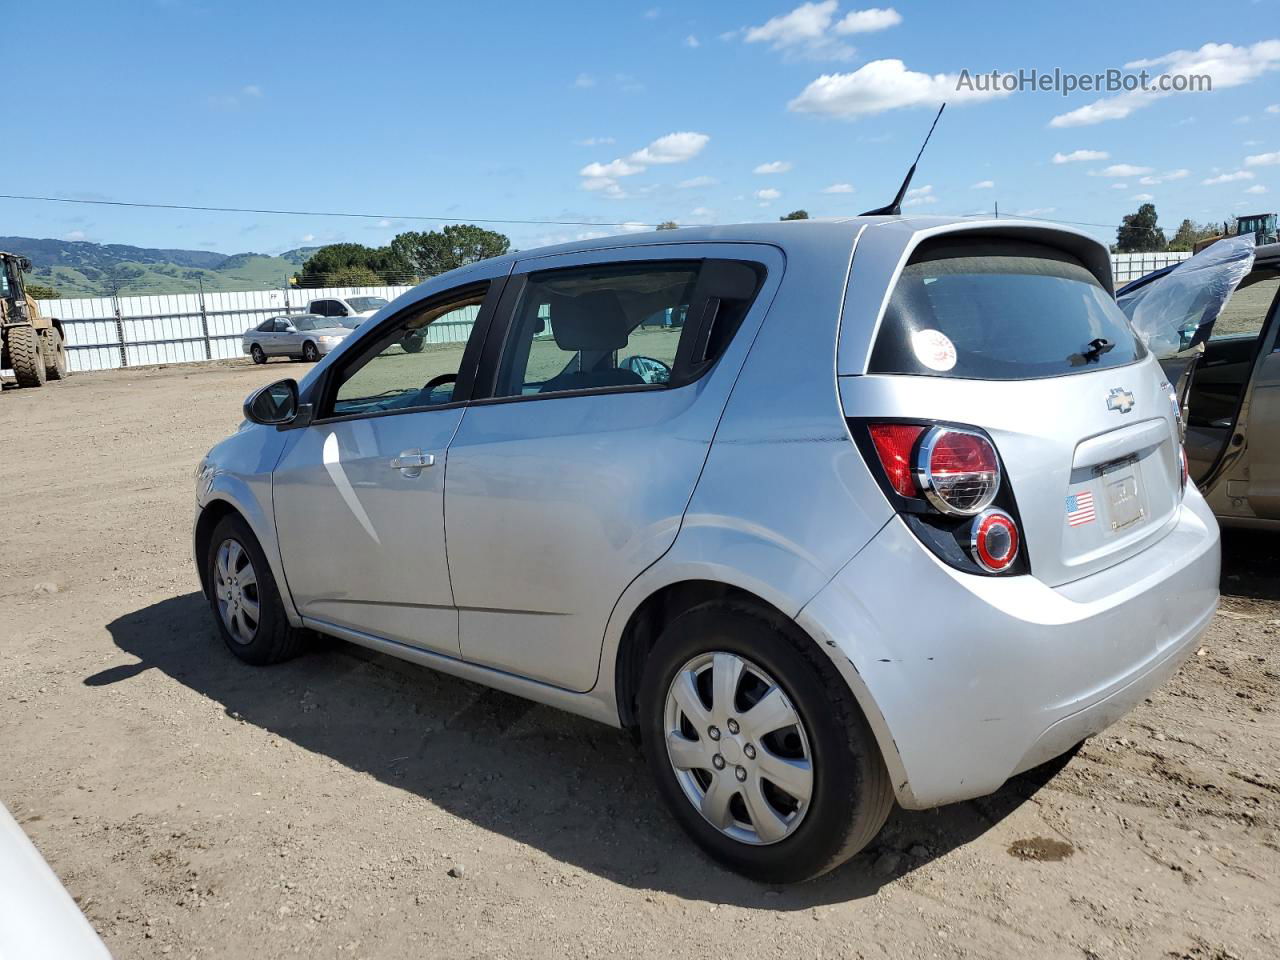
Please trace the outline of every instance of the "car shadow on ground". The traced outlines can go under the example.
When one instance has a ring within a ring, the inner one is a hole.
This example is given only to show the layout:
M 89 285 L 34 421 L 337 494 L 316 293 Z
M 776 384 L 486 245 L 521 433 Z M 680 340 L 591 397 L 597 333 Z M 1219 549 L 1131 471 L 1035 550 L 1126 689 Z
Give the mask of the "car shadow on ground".
M 1032 796 L 1062 766 L 1041 768 L 1014 779 L 994 796 L 924 812 L 896 811 L 875 843 L 847 865 L 811 883 L 778 889 L 748 881 L 716 866 L 693 847 L 663 808 L 641 755 L 625 733 L 358 647 L 320 637 L 309 654 L 273 668 L 254 668 L 235 659 L 215 633 L 204 598 L 195 592 L 147 606 L 107 625 L 118 647 L 139 662 L 111 667 L 84 679 L 89 687 L 123 682 L 154 668 L 221 704 L 227 714 L 396 787 L 416 793 L 447 812 L 541 850 L 556 859 L 624 885 L 720 903 L 798 910 L 872 895 L 884 884 L 980 836 Z
M 1221 591 L 1224 596 L 1243 597 L 1262 600 L 1280 601 L 1280 578 L 1276 572 L 1280 567 L 1280 535 L 1272 531 L 1245 529 L 1223 529 L 1222 534 L 1222 572 Z

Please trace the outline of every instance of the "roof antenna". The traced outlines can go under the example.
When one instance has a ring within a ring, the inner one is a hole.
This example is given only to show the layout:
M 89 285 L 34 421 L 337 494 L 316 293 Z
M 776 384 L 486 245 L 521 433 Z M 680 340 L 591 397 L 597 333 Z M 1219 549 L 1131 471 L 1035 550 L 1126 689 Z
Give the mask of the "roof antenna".
M 940 106 L 939 110 L 913 163 L 907 173 L 892 203 L 883 207 L 867 211 L 860 216 L 896 216 L 901 215 L 901 206 L 907 191 L 912 181 L 918 163 L 929 140 L 946 105 L 944 101 Z

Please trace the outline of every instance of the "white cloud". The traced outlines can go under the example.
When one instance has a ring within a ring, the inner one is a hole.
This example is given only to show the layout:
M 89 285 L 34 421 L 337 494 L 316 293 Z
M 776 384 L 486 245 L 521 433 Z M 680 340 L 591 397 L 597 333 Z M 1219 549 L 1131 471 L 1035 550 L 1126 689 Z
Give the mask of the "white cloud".
M 644 172 L 649 166 L 686 162 L 699 154 L 711 138 L 706 134 L 691 132 L 678 132 L 663 136 L 624 158 L 619 157 L 607 163 L 593 162 L 581 167 L 579 174 L 583 179 L 581 185 L 583 190 L 600 192 L 609 199 L 625 199 L 629 194 L 616 182 L 620 178 L 632 176 Z
M 305 244 L 314 242 L 316 239 L 316 235 L 309 233 L 304 235 L 299 238 L 299 242 Z
M 1099 99 L 1087 105 L 1052 118 L 1049 126 L 1058 127 L 1084 126 L 1124 118 L 1164 97 L 1189 92 L 1157 89 L 1158 76 L 1189 78 L 1194 75 L 1207 75 L 1212 80 L 1212 89 L 1216 91 L 1250 83 L 1269 71 L 1280 69 L 1280 40 L 1273 39 L 1246 46 L 1228 44 L 1208 43 L 1195 51 L 1179 50 L 1155 58 L 1133 61 L 1124 65 L 1127 70 L 1160 68 L 1159 75 L 1151 79 L 1151 89 L 1128 92 Z
M 621 225 L 619 229 L 621 233 L 632 233 L 648 231 L 652 229 L 652 225 L 634 221 L 630 221 Z
M 754 168 L 753 173 L 765 175 L 786 173 L 792 169 L 793 165 L 790 161 L 772 161 L 774 162 L 763 163 Z
M 678 189 L 694 189 L 713 186 L 717 185 L 719 182 L 716 178 L 704 175 L 696 176 L 695 177 L 680 181 L 676 185 Z
M 974 89 L 957 90 L 958 76 L 953 74 L 929 74 L 908 70 L 902 60 L 885 59 L 868 62 L 851 73 L 822 75 L 811 83 L 787 105 L 789 110 L 845 117 L 869 115 L 895 109 L 922 106 L 936 106 L 945 101 L 953 106 L 1011 95 L 1008 90 L 982 91 Z
M 692 49 L 696 49 L 700 47 L 701 43 L 695 35 L 689 34 L 683 41 L 684 46 Z
M 1190 175 L 1190 170 L 1183 168 L 1152 176 L 1144 176 L 1140 178 L 1138 182 L 1143 185 L 1156 185 L 1167 182 L 1183 179 Z
M 1247 156 L 1244 161 L 1245 166 L 1270 166 L 1280 164 L 1280 151 Z
M 715 211 L 709 208 L 703 207 L 695 207 L 690 213 L 691 216 L 702 218 L 711 217 L 715 216 Z
M 847 35 L 876 32 L 898 25 L 902 22 L 902 17 L 894 8 L 869 8 L 869 9 L 850 12 L 835 25 L 835 32 L 842 35 Z
M 590 88 L 596 86 L 596 80 L 592 75 L 585 73 L 579 73 L 573 82 L 573 86 L 579 88 Z
M 1201 181 L 1203 185 L 1216 185 L 1220 184 L 1254 179 L 1254 174 L 1249 171 L 1241 170 L 1230 173 L 1225 173 Z
M 903 206 L 914 206 L 930 204 L 938 202 L 936 196 L 933 195 L 933 185 L 926 185 L 919 188 L 911 189 L 907 191 L 906 196 L 903 202 Z
M 1108 159 L 1110 155 L 1106 151 L 1083 149 L 1078 149 L 1066 154 L 1059 152 L 1055 153 L 1052 159 L 1052 164 L 1065 164 L 1086 161 L 1096 161 Z
M 1114 164 L 1100 170 L 1090 171 L 1090 175 L 1106 177 L 1132 177 L 1152 173 L 1153 168 L 1128 164 Z
M 1128 183 L 1113 183 L 1109 185 L 1113 189 L 1121 190 L 1128 189 Z
M 1250 123 L 1252 118 L 1248 115 L 1242 115 L 1236 117 L 1231 123 L 1241 125 Z
M 1014 216 L 1031 217 L 1039 217 L 1046 216 L 1055 212 L 1057 207 L 1038 207 L 1034 208 L 1023 209 L 1014 211 Z
M 63 234 L 63 239 L 67 241 L 81 241 L 85 240 L 86 236 L 85 232 L 80 230 L 73 230 Z
M 765 188 L 754 193 L 755 198 L 766 203 L 781 198 L 781 192 L 772 188 Z
M 805 2 L 788 13 L 772 18 L 762 25 L 746 28 L 743 34 L 745 43 L 765 42 L 770 44 L 771 48 L 790 56 L 801 56 L 811 59 L 847 60 L 854 55 L 854 48 L 832 38 L 827 32 L 832 23 L 838 4 L 837 0 L 821 0 L 821 2 Z
M 692 132 L 679 132 L 666 135 L 655 140 L 645 147 L 631 154 L 627 159 L 632 163 L 644 166 L 686 162 L 701 152 L 711 138 L 707 134 Z
M 1269 114 L 1280 114 L 1280 103 L 1276 104 L 1271 104 L 1265 108 L 1265 112 Z
M 992 189 L 996 186 L 993 180 L 982 180 L 971 185 L 971 189 Z
M 640 173 L 646 168 L 642 165 L 635 164 L 619 158 L 607 163 L 594 162 L 586 165 L 580 171 L 581 176 L 589 178 L 613 178 L 630 176 Z
M 615 137 L 590 137 L 575 141 L 576 145 L 587 147 L 602 145 L 610 145 L 616 142 Z
M 1268 191 L 1266 187 L 1260 184 L 1256 184 L 1246 189 L 1244 192 L 1248 194 L 1254 194 L 1258 195 L 1267 193 Z
M 660 8 L 649 8 L 644 12 L 643 17 L 646 19 L 656 19 L 660 16 L 661 12 Z
M 854 192 L 854 187 L 848 183 L 834 183 L 820 191 L 825 194 L 850 194 Z
M 254 84 L 250 84 L 244 86 L 241 90 L 242 95 L 255 98 L 259 98 L 263 96 L 263 92 L 260 86 Z
M 1147 202 L 1155 199 L 1153 194 L 1148 193 L 1139 193 L 1131 197 L 1131 200 L 1141 202 Z

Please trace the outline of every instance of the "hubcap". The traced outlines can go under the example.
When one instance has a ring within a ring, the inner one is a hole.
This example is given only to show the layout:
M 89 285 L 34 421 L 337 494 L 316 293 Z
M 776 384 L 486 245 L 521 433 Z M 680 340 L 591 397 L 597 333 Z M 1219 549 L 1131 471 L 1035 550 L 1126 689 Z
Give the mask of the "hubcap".
M 260 601 L 256 573 L 248 553 L 237 540 L 227 538 L 217 549 L 214 567 L 214 584 L 219 613 L 224 625 L 234 641 L 241 644 L 249 644 L 254 640 L 259 625 Z
M 676 674 L 667 693 L 664 718 L 667 752 L 671 766 L 685 795 L 705 819 L 725 835 L 747 844 L 764 845 L 779 842 L 795 831 L 807 811 L 813 790 L 813 767 L 808 737 L 800 716 L 781 687 L 760 666 L 736 654 L 715 651 L 691 659 Z

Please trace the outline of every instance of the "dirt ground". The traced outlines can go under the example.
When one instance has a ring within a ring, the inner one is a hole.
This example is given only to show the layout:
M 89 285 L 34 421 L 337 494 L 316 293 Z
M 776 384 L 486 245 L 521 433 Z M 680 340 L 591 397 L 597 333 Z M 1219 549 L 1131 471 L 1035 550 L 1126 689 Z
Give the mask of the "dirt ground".
M 1064 765 L 1022 776 L 991 797 L 923 813 L 896 812 L 874 847 L 825 879 L 790 889 L 765 888 L 718 869 L 694 850 L 661 808 L 640 758 L 622 733 L 336 642 L 278 668 L 254 669 L 235 661 L 217 639 L 189 558 L 194 463 L 238 422 L 241 398 L 253 387 L 304 368 L 278 363 L 176 367 L 84 375 L 39 391 L 6 390 L 0 400 L 0 514 L 5 522 L 0 569 L 0 794 L 118 957 L 717 957 L 739 952 L 778 957 L 1280 957 L 1280 743 L 1275 695 L 1280 687 L 1280 536 L 1230 535 L 1226 543 L 1222 609 L 1198 652 L 1166 687 Z

